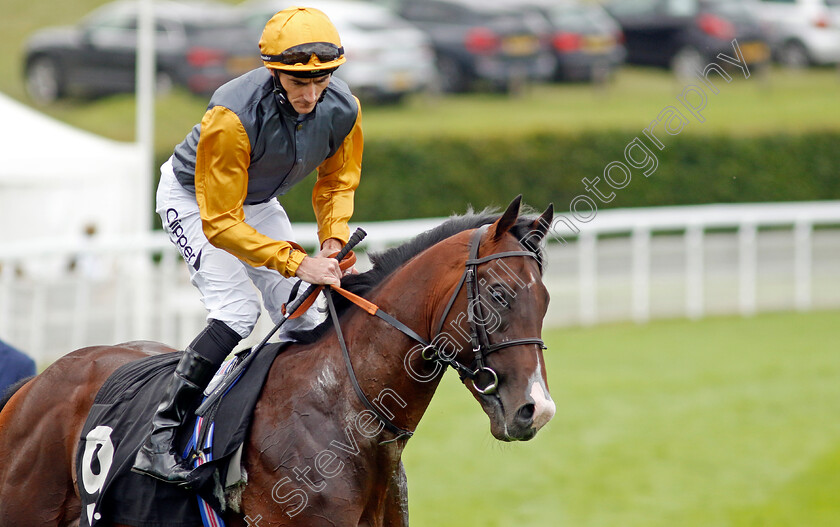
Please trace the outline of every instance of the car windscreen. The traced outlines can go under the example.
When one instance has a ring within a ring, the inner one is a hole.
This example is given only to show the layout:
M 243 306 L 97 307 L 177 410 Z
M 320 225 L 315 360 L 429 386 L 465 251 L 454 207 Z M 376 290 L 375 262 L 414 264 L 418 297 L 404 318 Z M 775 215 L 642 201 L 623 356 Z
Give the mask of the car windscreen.
M 362 10 L 357 13 L 345 13 L 339 17 L 334 17 L 337 27 L 345 23 L 363 31 L 381 31 L 411 27 L 409 23 L 398 17 L 394 16 L 387 12 Z
M 755 19 L 748 6 L 741 2 L 735 2 L 720 0 L 705 0 L 703 3 L 707 10 L 723 16 L 732 21 L 749 22 L 754 22 Z
M 592 31 L 605 30 L 605 28 L 610 28 L 613 23 L 611 18 L 600 9 L 585 6 L 571 5 L 559 6 L 551 10 L 550 15 L 552 21 L 557 28 L 561 29 L 581 31 Z
M 193 44 L 214 47 L 219 47 L 230 50 L 247 51 L 255 51 L 259 43 L 253 32 L 248 30 L 245 26 L 237 21 L 218 21 L 206 22 L 199 24 L 185 24 L 184 29 L 187 41 Z

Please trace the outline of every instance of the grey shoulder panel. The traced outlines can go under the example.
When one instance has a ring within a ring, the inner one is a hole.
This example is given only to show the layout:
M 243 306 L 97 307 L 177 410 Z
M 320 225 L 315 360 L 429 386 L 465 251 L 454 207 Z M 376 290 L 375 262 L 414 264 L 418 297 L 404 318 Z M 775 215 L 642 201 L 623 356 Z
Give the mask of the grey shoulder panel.
M 352 130 L 356 123 L 358 116 L 359 106 L 357 100 L 352 94 L 348 86 L 343 80 L 333 77 L 330 83 L 329 90 L 323 101 L 319 104 L 324 107 L 317 110 L 327 113 L 331 117 L 332 125 L 335 135 L 343 140 Z
M 273 89 L 271 75 L 267 68 L 261 67 L 232 80 L 218 88 L 211 98 L 207 110 L 216 106 L 223 106 L 238 114 L 247 113 L 249 109 L 256 104 L 266 95 L 271 93 Z

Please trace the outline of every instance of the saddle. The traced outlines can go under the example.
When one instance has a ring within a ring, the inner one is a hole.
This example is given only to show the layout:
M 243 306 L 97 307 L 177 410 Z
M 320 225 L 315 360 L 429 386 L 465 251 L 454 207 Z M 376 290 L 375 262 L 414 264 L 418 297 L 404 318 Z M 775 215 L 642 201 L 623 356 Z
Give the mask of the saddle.
M 199 504 L 209 506 L 220 516 L 227 508 L 224 498 L 226 487 L 242 483 L 239 474 L 240 451 L 247 433 L 254 407 L 273 361 L 288 343 L 266 345 L 254 358 L 251 367 L 247 368 L 209 412 L 193 426 L 183 426 L 176 443 L 183 455 L 200 454 L 201 464 L 192 472 L 189 490 L 130 471 L 137 452 L 148 434 L 151 418 L 181 356 L 181 352 L 164 354 L 133 361 L 118 368 L 100 388 L 82 431 L 76 461 L 76 473 L 82 504 L 80 527 L 92 527 L 117 523 L 141 527 L 193 527 L 203 522 Z

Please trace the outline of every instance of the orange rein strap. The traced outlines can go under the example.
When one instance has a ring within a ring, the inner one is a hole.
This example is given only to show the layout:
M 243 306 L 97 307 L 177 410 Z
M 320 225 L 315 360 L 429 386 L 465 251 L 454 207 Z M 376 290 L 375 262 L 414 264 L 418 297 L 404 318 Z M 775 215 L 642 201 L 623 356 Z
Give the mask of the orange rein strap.
M 331 286 L 332 289 L 360 307 L 370 314 L 374 316 L 379 308 L 374 304 L 355 294 L 336 286 Z M 293 319 L 302 315 L 315 301 L 324 286 L 319 286 L 316 292 L 309 297 L 289 318 Z M 356 262 L 356 257 L 355 252 L 351 251 L 340 263 L 340 268 L 343 272 L 353 267 Z M 283 306 L 283 313 L 286 314 L 285 303 Z
M 434 349 L 432 345 L 416 332 L 380 308 L 375 304 L 353 293 L 338 286 L 330 286 L 330 291 L 326 291 L 325 295 L 331 291 L 338 293 L 371 315 L 379 318 L 419 343 L 424 346 L 424 351 L 429 348 Z M 312 304 L 319 293 L 323 290 L 324 286 L 318 286 L 315 293 L 310 296 L 289 318 L 295 318 L 301 316 Z M 471 372 L 455 361 L 440 358 L 436 355 L 433 360 L 439 361 L 451 366 L 456 369 L 461 377 L 472 377 Z M 340 263 L 340 269 L 346 270 L 352 267 L 356 260 L 355 254 L 351 251 Z M 340 332 L 340 327 L 335 319 L 336 329 Z M 282 309 L 285 315 L 285 304 Z
M 340 294 L 367 312 L 371 315 L 376 315 L 379 308 L 377 305 L 355 294 L 340 287 L 331 286 L 332 290 Z

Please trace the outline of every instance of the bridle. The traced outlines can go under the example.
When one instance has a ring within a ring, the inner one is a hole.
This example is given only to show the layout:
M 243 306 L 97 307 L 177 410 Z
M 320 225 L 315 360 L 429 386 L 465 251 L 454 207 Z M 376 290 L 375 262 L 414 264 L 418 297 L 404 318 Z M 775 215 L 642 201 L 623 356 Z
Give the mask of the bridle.
M 470 330 L 470 339 L 474 356 L 474 363 L 469 367 L 452 358 L 448 359 L 442 356 L 441 352 L 429 345 L 423 351 L 423 358 L 427 360 L 435 360 L 446 363 L 457 371 L 462 380 L 469 378 L 478 392 L 484 395 L 490 395 L 496 392 L 499 381 L 497 373 L 486 365 L 487 357 L 492 353 L 508 347 L 531 344 L 535 344 L 546 350 L 543 340 L 539 338 L 527 338 L 507 340 L 499 343 L 491 344 L 480 289 L 480 284 L 477 278 L 478 266 L 492 261 L 510 257 L 529 257 L 537 259 L 537 255 L 531 251 L 512 251 L 496 253 L 478 259 L 478 252 L 481 238 L 489 226 L 485 225 L 475 231 L 470 242 L 468 259 L 465 263 L 465 269 L 436 327 L 435 333 L 439 335 L 457 297 L 462 288 L 466 286 L 467 298 L 467 318 Z M 484 373 L 490 376 L 490 382 L 482 388 L 476 383 L 478 376 Z
M 410 437 L 414 433 L 396 425 L 378 408 L 370 402 L 359 385 L 353 369 L 348 350 L 339 323 L 331 292 L 339 293 L 364 309 L 371 315 L 375 315 L 423 346 L 421 357 L 455 369 L 463 383 L 468 377 L 478 393 L 488 396 L 496 393 L 499 383 L 498 374 L 487 365 L 487 357 L 495 352 L 509 347 L 534 344 L 546 350 L 543 340 L 539 338 L 525 338 L 508 340 L 491 344 L 490 333 L 487 328 L 477 271 L 480 265 L 503 258 L 524 257 L 539 258 L 534 252 L 525 250 L 501 252 L 478 258 L 481 237 L 487 230 L 488 224 L 476 229 L 471 238 L 465 269 L 436 326 L 435 334 L 439 335 L 462 288 L 466 287 L 467 297 L 467 316 L 474 359 L 470 367 L 455 358 L 457 354 L 446 355 L 434 346 L 437 336 L 430 343 L 416 332 L 375 305 L 356 295 L 340 288 L 325 288 L 324 292 L 353 387 L 363 404 L 378 417 L 387 429 L 397 436 L 391 442 L 402 437 Z M 479 376 L 488 376 L 489 382 L 482 387 L 477 384 Z

